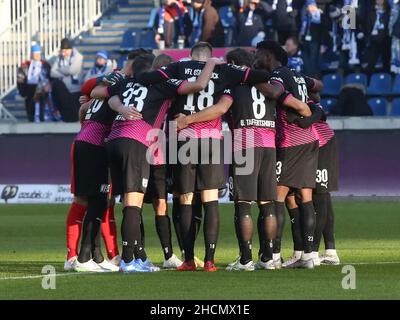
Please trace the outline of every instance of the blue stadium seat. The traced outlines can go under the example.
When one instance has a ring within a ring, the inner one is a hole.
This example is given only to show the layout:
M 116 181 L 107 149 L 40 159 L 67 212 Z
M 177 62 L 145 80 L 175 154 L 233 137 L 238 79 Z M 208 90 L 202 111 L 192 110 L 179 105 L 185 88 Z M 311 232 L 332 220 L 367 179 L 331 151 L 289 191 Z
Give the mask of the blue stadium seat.
M 140 39 L 140 47 L 147 49 L 157 49 L 158 47 L 156 42 L 155 41 L 155 34 L 153 30 L 144 30 L 141 32 Z
M 236 19 L 235 15 L 231 6 L 224 6 L 220 8 L 219 13 L 221 19 L 221 23 L 224 29 L 225 39 L 225 47 L 230 47 L 233 43 L 234 29 L 235 31 L 236 25 Z
M 323 98 L 320 103 L 322 107 L 325 112 L 329 113 L 332 107 L 336 105 L 337 101 L 337 99 L 333 98 Z
M 369 86 L 367 90 L 367 95 L 375 95 L 375 96 L 379 95 L 381 96 L 390 95 L 392 90 L 391 85 L 391 75 L 387 73 L 376 73 L 371 76 L 370 82 Z
M 124 67 L 125 63 L 127 60 L 128 56 L 126 55 L 122 55 L 117 61 L 118 68 L 121 69 Z
M 352 84 L 356 83 L 364 85 L 366 88 L 367 86 L 368 80 L 366 75 L 362 73 L 354 73 L 347 75 L 347 76 L 345 80 L 345 84 L 349 84 L 352 83 Z
M 392 89 L 391 94 L 392 95 L 396 96 L 400 96 L 400 74 L 396 75 L 396 76 L 394 80 Z
M 392 116 L 400 116 L 400 98 L 397 98 L 393 100 L 392 104 L 392 108 L 390 114 Z
M 141 37 L 141 31 L 143 30 L 137 29 L 129 29 L 124 33 L 122 42 L 120 47 L 120 51 L 123 52 L 128 52 L 132 50 L 140 47 Z
M 321 95 L 337 96 L 340 92 L 343 80 L 341 75 L 339 74 L 328 74 L 324 76 L 322 80 L 324 85 L 324 89 Z
M 384 98 L 372 98 L 368 100 L 368 103 L 372 110 L 374 116 L 383 116 L 387 115 L 387 105 L 388 103 L 386 99 Z

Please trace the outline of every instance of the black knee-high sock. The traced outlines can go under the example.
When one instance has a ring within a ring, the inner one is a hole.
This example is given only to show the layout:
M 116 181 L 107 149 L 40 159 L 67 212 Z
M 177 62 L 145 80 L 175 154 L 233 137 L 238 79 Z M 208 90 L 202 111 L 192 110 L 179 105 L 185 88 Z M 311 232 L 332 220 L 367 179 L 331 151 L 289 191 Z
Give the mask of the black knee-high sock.
M 251 213 L 251 204 L 244 202 L 240 202 L 235 204 L 235 213 L 237 228 L 237 234 L 241 256 L 240 263 L 244 265 L 248 263 L 252 260 L 252 245 L 253 227 L 253 223 Z
M 146 253 L 145 253 L 141 238 L 141 208 L 132 206 L 128 207 L 125 207 L 123 211 L 123 217 L 122 224 L 121 233 L 123 244 L 122 258 L 126 264 L 127 263 L 131 262 L 134 258 L 139 259 L 143 261 L 147 259 Z
M 92 258 L 92 254 L 96 252 L 95 262 L 99 263 L 103 261 L 104 257 L 99 252 L 95 250 L 96 246 L 96 237 L 98 237 L 100 233 L 101 220 L 107 208 L 107 201 L 106 197 L 98 196 L 100 197 L 88 197 L 88 204 L 87 213 L 84 219 L 82 231 L 81 249 L 79 253 L 78 260 L 79 262 L 84 263 L 88 261 Z
M 327 212 L 328 208 L 327 199 L 327 194 L 313 194 L 313 202 L 316 214 L 316 223 L 314 235 L 313 247 L 313 251 L 317 252 L 319 251 L 320 243 L 322 238 L 322 234 L 326 224 L 327 220 Z
M 163 251 L 164 255 L 164 259 L 166 260 L 170 259 L 173 254 L 171 235 L 171 224 L 169 216 L 165 215 L 166 216 L 156 216 L 155 219 L 156 228 L 157 232 Z
M 203 206 L 200 193 L 195 193 L 194 198 L 193 207 L 192 205 L 193 215 L 196 231 L 195 238 L 196 240 L 197 238 L 201 228 L 201 225 L 203 217 L 202 212 Z
M 264 245 L 265 241 L 265 236 L 263 228 L 263 218 L 261 212 L 260 212 L 258 216 L 257 223 L 257 228 L 259 240 L 259 247 L 258 256 L 260 257 L 262 253 L 262 249 Z
M 219 218 L 219 214 L 218 201 L 213 201 L 204 203 L 205 214 L 204 227 L 205 249 L 205 262 L 209 261 L 214 262 L 214 257 L 218 238 L 219 234 L 219 225 L 220 223 Z
M 285 221 L 285 204 L 282 202 L 275 202 L 275 210 L 277 222 L 277 231 L 276 238 L 274 246 L 273 253 L 280 253 L 281 251 L 281 243 L 284 229 Z
M 180 223 L 180 201 L 179 197 L 175 197 L 173 198 L 172 213 L 172 219 L 174 226 L 175 232 L 180 250 L 181 252 L 183 249 L 183 243 L 181 238 Z
M 141 235 L 141 241 L 143 248 L 145 245 L 145 229 L 144 225 L 143 214 L 142 215 L 143 210 L 141 210 L 140 217 L 140 221 L 141 221 L 140 225 Z
M 312 201 L 310 202 L 300 204 L 301 220 L 301 226 L 303 242 L 303 249 L 305 254 L 311 253 L 313 249 L 313 243 L 315 228 L 316 216 L 314 207 Z
M 93 259 L 96 263 L 100 263 L 104 261 L 104 257 L 101 251 L 101 231 L 99 231 L 96 236 L 95 240 L 95 244 L 93 249 L 92 251 L 92 255 Z M 101 226 L 100 227 L 101 229 Z
M 195 232 L 196 232 L 195 227 L 192 208 L 192 205 L 180 205 L 180 232 L 184 250 L 185 256 L 185 261 L 189 261 L 194 259 L 194 254 Z
M 334 226 L 334 212 L 332 203 L 331 196 L 329 193 L 327 196 L 327 220 L 323 233 L 325 245 L 325 250 L 331 249 L 335 249 L 335 245 Z
M 303 249 L 303 244 L 301 228 L 300 217 L 300 211 L 298 207 L 297 208 L 289 209 L 288 210 L 291 221 L 291 227 L 293 242 L 294 247 L 294 251 L 302 251 Z
M 262 218 L 262 222 L 263 234 L 265 235 L 265 239 L 262 250 L 261 261 L 266 262 L 273 259 L 273 255 L 274 243 L 277 235 L 278 227 L 278 223 L 276 217 L 276 211 L 274 203 L 267 203 L 259 206 L 260 213 L 259 214 Z

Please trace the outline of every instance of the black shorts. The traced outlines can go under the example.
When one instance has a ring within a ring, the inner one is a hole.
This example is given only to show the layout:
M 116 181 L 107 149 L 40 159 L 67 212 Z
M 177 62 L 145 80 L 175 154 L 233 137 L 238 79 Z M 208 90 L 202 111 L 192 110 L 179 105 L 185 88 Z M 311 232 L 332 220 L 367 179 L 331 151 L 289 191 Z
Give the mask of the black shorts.
M 272 148 L 255 148 L 250 152 L 254 152 L 254 169 L 250 174 L 242 175 L 236 170 L 250 165 L 248 163 L 240 164 L 237 163 L 237 156 L 234 155 L 233 164 L 231 167 L 231 174 L 229 179 L 230 195 L 230 199 L 233 201 L 267 201 L 276 200 L 277 194 L 276 161 L 276 150 Z M 247 155 L 250 156 L 249 150 L 247 150 Z
M 110 187 L 109 182 L 107 154 L 104 147 L 95 145 L 80 141 L 75 141 L 72 146 L 71 152 L 72 170 L 71 192 L 76 196 L 93 196 L 101 194 L 108 194 Z
M 178 164 L 174 166 L 173 179 L 174 177 L 174 191 L 180 194 L 184 194 L 199 191 L 225 188 L 224 156 L 223 155 L 223 140 L 211 139 L 198 139 L 198 157 L 196 158 L 194 163 L 190 162 L 186 164 L 179 163 L 179 157 L 178 160 Z M 209 144 L 208 152 L 202 154 L 201 149 L 201 145 L 203 144 Z M 178 149 L 190 142 L 190 140 L 185 142 L 178 142 Z
M 278 186 L 285 186 L 297 189 L 310 188 L 315 189 L 316 181 L 315 177 L 318 163 L 319 141 L 308 144 L 292 147 L 277 149 L 277 163 L 276 167 L 277 171 L 277 178 Z
M 338 189 L 338 150 L 336 137 L 333 137 L 327 144 L 319 149 L 319 153 L 317 173 L 316 178 L 316 186 L 314 190 L 315 193 L 325 193 L 339 190 Z
M 160 199 L 167 199 L 167 183 L 166 179 L 167 173 L 167 165 L 154 165 L 150 167 L 150 174 L 148 187 L 144 199 L 144 203 L 151 203 L 155 200 Z
M 136 140 L 125 138 L 121 138 L 110 141 L 106 145 L 110 168 L 112 181 L 112 190 L 114 195 L 121 195 L 132 192 L 145 193 L 148 186 L 150 171 L 150 165 L 146 158 L 147 147 Z

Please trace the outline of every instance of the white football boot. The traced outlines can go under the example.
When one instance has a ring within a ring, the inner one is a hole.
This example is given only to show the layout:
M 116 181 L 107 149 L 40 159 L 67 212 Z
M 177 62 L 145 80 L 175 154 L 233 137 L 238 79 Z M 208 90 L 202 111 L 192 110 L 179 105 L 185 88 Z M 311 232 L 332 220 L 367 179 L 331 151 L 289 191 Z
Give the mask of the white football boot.
M 175 269 L 179 267 L 183 264 L 183 261 L 178 258 L 174 253 L 169 259 L 164 261 L 163 265 L 163 269 Z
M 323 254 L 320 258 L 320 263 L 323 265 L 338 265 L 340 264 L 340 260 L 337 254 L 336 250 L 330 249 L 329 251 L 329 249 L 325 251 L 324 256 Z
M 76 259 L 73 266 L 73 270 L 77 272 L 88 272 L 101 273 L 108 272 L 92 260 L 87 261 L 89 262 L 81 263 L 77 260 L 79 259 Z
M 282 264 L 282 267 L 285 268 L 286 268 L 295 263 L 299 260 L 300 260 L 302 255 L 302 251 L 294 251 L 293 256 L 289 258 L 289 259 Z
M 270 260 L 266 262 L 262 262 L 260 259 L 255 265 L 255 269 L 260 270 L 274 270 L 276 269 L 275 262 L 274 260 Z
M 254 271 L 255 269 L 255 265 L 253 261 L 251 261 L 244 265 L 240 263 L 240 259 L 234 263 L 227 266 L 226 270 L 229 271 Z
M 116 265 L 105 259 L 104 260 L 104 261 L 98 264 L 101 268 L 105 270 L 105 272 L 119 272 L 119 266 Z
M 75 261 L 76 261 L 78 257 L 76 256 L 69 259 L 70 260 L 65 261 L 64 266 L 64 271 L 72 271 L 73 269 L 73 265 Z

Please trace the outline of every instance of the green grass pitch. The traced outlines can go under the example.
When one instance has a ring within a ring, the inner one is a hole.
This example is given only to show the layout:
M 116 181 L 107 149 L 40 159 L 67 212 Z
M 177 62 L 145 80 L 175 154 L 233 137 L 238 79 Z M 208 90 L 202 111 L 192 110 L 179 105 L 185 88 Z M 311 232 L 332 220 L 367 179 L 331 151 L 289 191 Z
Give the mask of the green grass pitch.
M 231 273 L 224 271 L 224 267 L 234 259 L 238 252 L 233 226 L 233 205 L 221 205 L 221 232 L 216 258 L 220 271 L 211 274 L 202 272 L 188 273 L 179 273 L 175 271 L 166 271 L 150 274 L 110 274 L 92 275 L 66 274 L 62 269 L 65 256 L 65 222 L 68 206 L 54 205 L 29 205 L 0 206 L 0 299 L 192 299 L 260 299 L 264 300 L 273 299 L 400 299 L 400 201 L 350 201 L 335 201 L 337 247 L 342 262 L 341 266 L 322 266 L 314 270 L 290 270 L 258 271 L 246 273 Z M 150 207 L 145 207 L 145 219 L 147 252 L 155 264 L 162 264 L 162 255 L 159 242 L 155 232 L 153 212 Z M 42 290 L 41 270 L 44 265 L 54 265 L 57 271 L 56 290 Z M 356 272 L 356 290 L 346 290 L 342 289 L 342 267 L 349 264 L 354 265 Z M 292 243 L 288 218 L 283 243 L 284 249 L 283 254 L 286 258 L 290 255 Z M 201 257 L 204 252 L 202 235 L 199 236 L 196 249 L 197 255 Z M 117 207 L 117 221 L 121 221 L 120 207 Z M 258 249 L 257 234 L 254 239 L 255 252 Z M 254 205 L 253 218 L 257 215 Z

